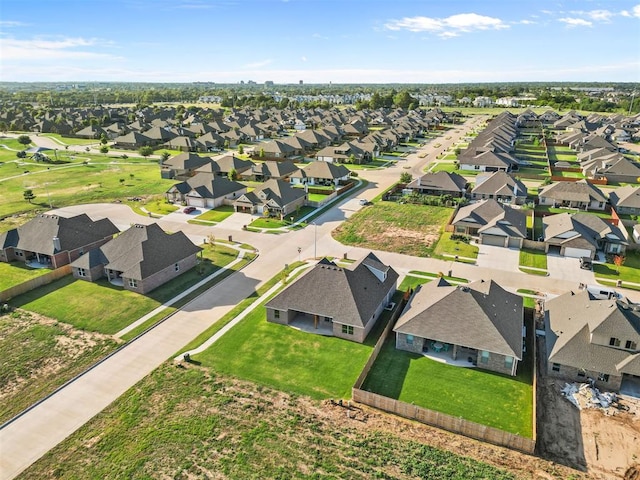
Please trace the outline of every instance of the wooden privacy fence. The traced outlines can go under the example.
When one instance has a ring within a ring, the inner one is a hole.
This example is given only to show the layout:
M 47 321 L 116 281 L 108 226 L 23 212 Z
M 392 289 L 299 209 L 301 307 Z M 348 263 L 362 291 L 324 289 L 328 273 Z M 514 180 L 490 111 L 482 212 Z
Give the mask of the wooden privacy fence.
M 72 270 L 71 266 L 67 264 L 45 274 L 26 281 L 18 285 L 16 285 L 0 292 L 0 301 L 5 302 L 14 297 L 32 290 L 41 286 L 46 285 L 67 275 L 71 274 Z
M 535 440 L 483 425 L 457 417 L 413 405 L 370 392 L 354 388 L 352 392 L 354 401 L 391 413 L 427 424 L 482 441 L 528 453 L 533 455 L 535 448 Z

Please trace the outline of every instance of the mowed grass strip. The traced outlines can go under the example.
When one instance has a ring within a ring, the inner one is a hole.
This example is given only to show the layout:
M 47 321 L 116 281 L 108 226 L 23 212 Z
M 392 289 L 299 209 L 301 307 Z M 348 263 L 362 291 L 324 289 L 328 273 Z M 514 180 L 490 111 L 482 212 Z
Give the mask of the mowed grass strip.
M 451 208 L 396 203 L 394 202 L 380 201 L 354 214 L 333 232 L 334 238 L 344 244 L 417 256 L 430 256 L 433 252 L 434 246 L 438 240 L 447 221 L 453 212 Z
M 546 270 L 547 268 L 547 257 L 544 251 L 523 248 L 520 250 L 519 259 L 519 265 L 525 267 L 531 267 Z
M 278 389 L 285 392 L 301 394 L 315 399 L 338 398 L 350 398 L 352 387 L 371 353 L 372 347 L 333 337 L 327 337 L 299 331 L 287 326 L 267 322 L 264 306 L 259 306 L 206 351 L 193 357 L 218 372 Z
M 479 250 L 478 246 L 472 244 L 471 241 L 467 242 L 456 240 L 452 240 L 451 237 L 452 233 L 448 232 L 443 232 L 435 248 L 434 253 L 437 255 L 451 255 L 469 258 L 477 258 Z
M 423 356 L 395 349 L 393 335 L 386 343 L 364 384 L 363 389 L 405 402 L 465 419 L 527 437 L 532 437 L 533 392 L 531 378 L 531 370 L 528 364 L 519 364 L 519 375 L 515 378 L 492 373 L 475 368 L 466 368 L 448 365 L 435 361 Z
M 216 208 L 203 213 L 197 216 L 196 219 L 199 220 L 214 222 L 220 222 L 224 220 L 230 216 L 234 213 L 234 207 L 230 205 L 224 205 Z
M 103 279 L 95 283 L 75 279 L 70 275 L 52 283 L 19 296 L 11 301 L 11 305 L 35 312 L 74 326 L 79 329 L 110 334 L 115 333 L 201 280 L 210 274 L 234 260 L 237 255 L 236 251 L 227 247 L 217 245 L 214 250 L 206 248 L 203 252 L 204 261 L 198 266 L 186 272 L 146 295 L 142 295 L 112 285 Z

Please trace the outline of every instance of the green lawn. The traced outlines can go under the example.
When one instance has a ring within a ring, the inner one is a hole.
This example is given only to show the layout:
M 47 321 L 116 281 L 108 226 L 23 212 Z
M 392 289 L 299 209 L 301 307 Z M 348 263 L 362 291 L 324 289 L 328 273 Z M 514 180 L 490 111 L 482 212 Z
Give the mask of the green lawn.
M 519 365 L 519 375 L 515 378 L 492 373 L 475 368 L 466 368 L 447 365 L 417 354 L 396 350 L 392 336 L 386 343 L 364 384 L 363 389 L 413 404 L 528 437 L 532 437 L 532 419 L 533 403 L 532 372 L 529 363 Z
M 397 203 L 384 201 L 377 201 L 373 205 L 361 210 L 354 214 L 337 228 L 333 233 L 335 239 L 344 244 L 400 253 L 417 256 L 430 256 L 444 226 L 453 212 L 452 208 Z
M 99 139 L 88 139 L 76 138 L 64 137 L 58 134 L 50 133 L 45 133 L 38 136 L 53 138 L 59 142 L 61 142 L 60 149 L 64 149 L 64 145 L 93 145 L 101 143 Z
M 437 279 L 441 276 L 446 280 L 464 283 L 468 283 L 469 280 L 458 277 L 452 277 L 448 276 L 443 273 L 442 275 L 433 273 L 425 272 L 410 271 L 403 279 L 398 288 L 399 291 L 406 292 L 409 288 L 414 289 L 419 285 L 427 283 Z
M 273 217 L 266 217 L 258 218 L 250 223 L 248 227 L 259 228 L 265 228 L 270 229 L 286 227 L 296 222 L 301 218 L 315 211 L 316 209 L 312 207 L 305 206 L 298 209 L 298 211 L 288 215 L 283 220 Z M 291 217 L 293 217 L 293 222 L 291 221 Z
M 168 202 L 163 196 L 157 196 L 147 201 L 142 205 L 147 211 L 160 215 L 165 215 L 177 211 L 179 207 Z
M 435 173 L 441 171 L 445 171 L 451 173 L 456 172 L 457 170 L 457 166 L 455 163 L 446 161 L 439 161 L 441 160 L 437 161 L 433 167 L 428 169 L 430 171 Z
M 50 317 L 83 330 L 94 331 L 109 334 L 114 334 L 131 323 L 175 296 L 236 258 L 236 251 L 227 247 L 216 246 L 215 250 L 204 249 L 204 260 L 200 266 L 190 270 L 146 295 L 141 295 L 112 285 L 103 279 L 94 283 L 75 279 L 70 275 L 52 283 L 19 296 L 11 301 L 11 305 Z
M 452 233 L 448 232 L 443 232 L 435 248 L 434 253 L 437 255 L 442 255 L 447 254 L 470 258 L 477 258 L 479 249 L 478 246 L 458 240 L 451 240 Z
M 543 251 L 522 248 L 520 251 L 520 260 L 519 262 L 520 266 L 538 268 L 546 270 L 547 268 L 547 257 L 545 252 Z
M 626 256 L 623 264 L 619 267 L 612 263 L 600 264 L 593 264 L 593 270 L 596 276 L 607 278 L 613 280 L 620 280 L 633 283 L 640 283 L 640 253 L 636 252 L 628 252 Z
M 196 217 L 197 220 L 201 220 L 215 222 L 220 222 L 232 215 L 234 212 L 234 207 L 230 205 L 223 205 L 212 210 L 207 211 Z
M 227 333 L 210 348 L 204 352 L 192 357 L 201 362 L 203 366 L 210 367 L 217 372 L 269 386 L 285 392 L 301 394 L 317 399 L 336 398 L 350 398 L 352 387 L 370 355 L 372 347 L 333 337 L 328 337 L 302 332 L 287 326 L 267 322 L 265 310 L 261 305 Z
M 26 266 L 24 262 L 20 262 L 16 261 L 11 263 L 0 262 L 0 291 L 2 291 L 31 279 L 46 274 L 52 270 L 46 269 L 33 269 Z

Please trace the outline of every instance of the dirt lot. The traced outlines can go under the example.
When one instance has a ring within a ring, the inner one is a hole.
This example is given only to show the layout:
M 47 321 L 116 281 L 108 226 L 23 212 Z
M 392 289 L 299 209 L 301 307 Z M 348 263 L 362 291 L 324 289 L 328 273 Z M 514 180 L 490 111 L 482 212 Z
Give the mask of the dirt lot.
M 580 410 L 562 396 L 561 391 L 565 384 L 562 380 L 543 376 L 538 382 L 538 448 L 541 455 L 548 459 L 589 473 L 590 477 L 596 479 L 640 479 L 640 399 L 622 397 L 621 404 L 630 408 L 628 412 L 611 408 L 609 416 L 601 410 L 592 408 Z

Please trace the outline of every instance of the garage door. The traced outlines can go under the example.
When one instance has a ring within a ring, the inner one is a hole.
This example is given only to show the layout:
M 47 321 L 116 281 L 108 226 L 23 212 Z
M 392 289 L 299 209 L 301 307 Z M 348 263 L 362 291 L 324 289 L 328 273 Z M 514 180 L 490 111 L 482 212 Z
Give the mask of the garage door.
M 592 256 L 592 252 L 590 250 L 570 247 L 566 247 L 564 250 L 564 256 L 567 257 L 577 258 L 584 257 L 590 257 Z
M 187 203 L 189 206 L 200 207 L 204 207 L 205 205 L 205 201 L 203 198 L 199 197 L 187 197 Z
M 482 244 L 488 245 L 499 246 L 504 246 L 505 244 L 505 237 L 494 235 L 482 235 Z
M 517 237 L 510 237 L 508 242 L 508 246 L 511 248 L 520 248 L 521 246 L 521 239 Z

